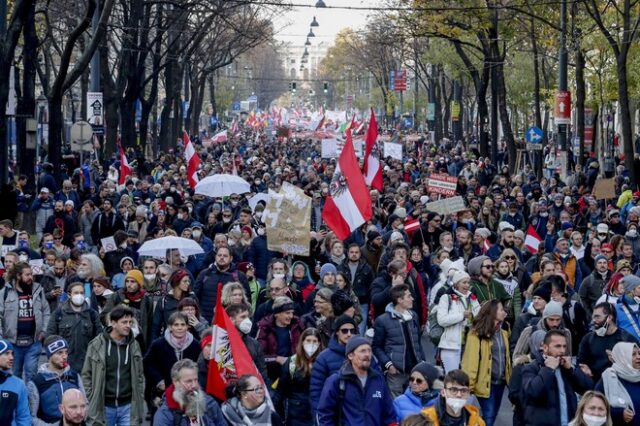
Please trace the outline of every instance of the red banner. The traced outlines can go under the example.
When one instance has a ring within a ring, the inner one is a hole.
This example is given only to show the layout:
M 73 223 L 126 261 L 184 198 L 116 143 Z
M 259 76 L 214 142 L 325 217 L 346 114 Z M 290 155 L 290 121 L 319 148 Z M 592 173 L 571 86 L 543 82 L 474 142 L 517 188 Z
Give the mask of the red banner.
M 457 178 L 450 176 L 446 174 L 431 174 L 428 179 L 428 191 L 431 193 L 441 194 L 447 196 L 453 196 L 456 194 L 457 184 Z

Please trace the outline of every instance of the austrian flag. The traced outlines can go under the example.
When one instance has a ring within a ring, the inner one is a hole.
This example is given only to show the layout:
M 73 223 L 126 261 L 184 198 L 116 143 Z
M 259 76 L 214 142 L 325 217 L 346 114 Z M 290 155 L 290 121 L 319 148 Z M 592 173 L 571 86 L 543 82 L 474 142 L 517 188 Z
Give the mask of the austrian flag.
M 195 187 L 199 180 L 197 173 L 200 165 L 200 159 L 186 131 L 183 131 L 183 140 L 184 146 L 185 158 L 188 164 L 187 167 L 187 176 L 189 184 L 192 189 Z
M 120 162 L 119 185 L 124 185 L 128 177 L 132 176 L 132 168 L 129 164 L 122 146 L 119 143 L 118 146 L 119 148 Z
M 537 254 L 539 245 L 542 239 L 535 230 L 532 225 L 528 225 L 525 241 L 525 245 L 532 254 Z
M 371 199 L 358 163 L 355 153 L 352 140 L 351 129 L 347 129 L 345 145 L 340 155 L 336 169 L 330 185 L 330 195 L 326 201 L 322 216 L 324 221 L 339 239 L 344 240 L 356 229 L 372 217 L 372 208 Z
M 377 142 L 378 132 L 375 116 L 371 108 L 371 115 L 366 135 L 366 144 L 364 162 L 364 172 L 366 184 L 380 191 L 383 189 L 383 183 L 382 168 L 379 160 L 380 156 Z

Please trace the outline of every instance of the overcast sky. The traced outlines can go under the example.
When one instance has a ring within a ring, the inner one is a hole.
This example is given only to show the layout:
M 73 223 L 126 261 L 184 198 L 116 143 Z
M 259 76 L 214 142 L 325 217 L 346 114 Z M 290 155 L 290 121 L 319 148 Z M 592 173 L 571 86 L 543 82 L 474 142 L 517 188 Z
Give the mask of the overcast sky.
M 311 43 L 325 42 L 332 43 L 337 33 L 344 28 L 349 27 L 356 29 L 362 28 L 366 23 L 367 14 L 376 12 L 356 10 L 333 9 L 329 8 L 322 9 L 301 7 L 282 14 L 274 21 L 275 27 L 278 32 L 276 36 L 278 40 L 295 43 L 303 46 L 309 31 L 309 25 L 315 15 L 320 26 L 313 29 L 315 36 Z M 383 0 L 325 0 L 326 6 L 354 6 L 361 7 L 382 5 Z M 293 4 L 315 5 L 316 0 L 292 0 Z

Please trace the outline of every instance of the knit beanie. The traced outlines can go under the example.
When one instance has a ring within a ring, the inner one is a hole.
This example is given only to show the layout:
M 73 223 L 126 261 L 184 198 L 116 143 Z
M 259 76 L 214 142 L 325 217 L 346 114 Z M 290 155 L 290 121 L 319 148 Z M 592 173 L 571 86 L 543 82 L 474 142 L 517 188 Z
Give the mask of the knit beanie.
M 371 343 L 366 338 L 359 336 L 353 336 L 347 343 L 345 349 L 345 355 L 347 355 L 351 353 L 357 349 L 359 347 L 363 345 L 369 345 L 370 347 Z
M 13 351 L 13 347 L 11 343 L 7 340 L 4 340 L 0 339 L 0 355 L 1 355 L 8 351 Z
M 472 259 L 468 262 L 468 271 L 471 276 L 480 276 L 482 263 L 487 260 L 491 259 L 487 256 L 482 255 L 484 256 L 479 256 Z
M 366 235 L 367 241 L 368 243 L 372 241 L 381 236 L 380 232 L 379 232 L 376 230 L 371 230 L 367 232 L 367 237 Z
M 346 311 L 354 305 L 352 300 L 347 293 L 341 290 L 337 290 L 332 294 L 331 299 L 331 303 L 334 314 L 334 316 L 340 316 Z
M 604 260 L 608 262 L 608 260 L 606 256 L 602 254 L 598 254 L 594 259 L 595 264 L 596 263 L 600 260 Z
M 356 334 L 358 332 L 357 329 L 358 331 L 357 325 L 355 321 L 352 317 L 343 314 L 343 315 L 338 316 L 333 323 L 333 330 L 337 333 L 340 328 L 344 325 L 346 324 L 350 324 L 354 326 L 356 330 Z
M 324 276 L 328 273 L 333 273 L 334 275 L 337 274 L 337 270 L 334 264 L 330 263 L 326 263 L 321 267 L 320 271 L 320 275 L 319 273 L 321 279 L 324 279 Z
M 555 301 L 551 301 L 546 304 L 546 305 L 543 311 L 542 319 L 543 317 L 543 319 L 547 318 L 551 316 L 558 316 L 562 317 L 563 313 L 561 304 Z
M 138 284 L 141 288 L 142 287 L 144 278 L 142 272 L 136 269 L 133 269 L 129 271 L 125 277 L 125 281 L 130 278 L 135 280 Z
M 631 274 L 622 278 L 620 282 L 624 285 L 624 289 L 625 293 L 629 293 L 633 291 L 636 287 L 640 286 L 640 278 L 632 274 Z
M 415 366 L 410 373 L 418 372 L 423 375 L 426 380 L 428 384 L 429 389 L 433 389 L 434 382 L 439 379 L 443 379 L 443 371 L 439 368 L 424 361 L 422 361 Z
M 454 285 L 463 280 L 466 279 L 470 278 L 469 274 L 463 271 L 456 271 L 453 276 L 452 279 L 452 281 Z
M 543 285 L 539 285 L 532 293 L 532 297 L 536 296 L 541 298 L 545 300 L 545 302 L 549 303 L 551 299 L 551 291 L 549 287 Z
M 629 261 L 625 259 L 620 259 L 616 264 L 616 272 L 620 272 L 622 269 L 626 268 L 630 270 L 632 269 Z

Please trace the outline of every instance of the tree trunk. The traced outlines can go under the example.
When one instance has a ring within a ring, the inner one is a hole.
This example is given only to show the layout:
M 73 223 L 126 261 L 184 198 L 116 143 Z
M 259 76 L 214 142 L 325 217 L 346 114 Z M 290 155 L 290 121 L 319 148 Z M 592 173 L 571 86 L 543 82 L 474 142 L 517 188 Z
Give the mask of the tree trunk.
M 617 64 L 618 94 L 620 113 L 620 120 L 622 124 L 622 137 L 624 149 L 625 165 L 630 172 L 632 187 L 637 189 L 638 176 L 638 172 L 634 167 L 634 149 L 633 132 L 629 105 L 630 105 L 628 90 L 627 73 L 627 59 L 626 54 L 618 56 Z
M 585 155 L 585 108 L 586 92 L 584 72 L 585 68 L 585 59 L 581 48 L 576 49 L 575 62 L 576 86 L 576 112 L 577 116 L 576 129 L 577 135 L 579 139 L 579 143 L 578 164 L 584 167 L 586 162 Z
M 16 120 L 17 143 L 18 155 L 17 157 L 18 173 L 30 175 L 34 170 L 34 164 L 35 154 L 34 150 L 27 149 L 27 142 L 26 121 L 28 117 L 33 117 L 36 109 L 35 92 L 35 87 L 38 39 L 35 28 L 35 2 L 29 9 L 29 14 L 27 18 L 23 29 L 22 66 L 23 70 L 22 79 L 22 86 L 16 83 L 16 90 L 20 90 L 21 94 L 18 101 L 17 110 L 18 116 Z M 19 74 L 16 69 L 16 76 Z

